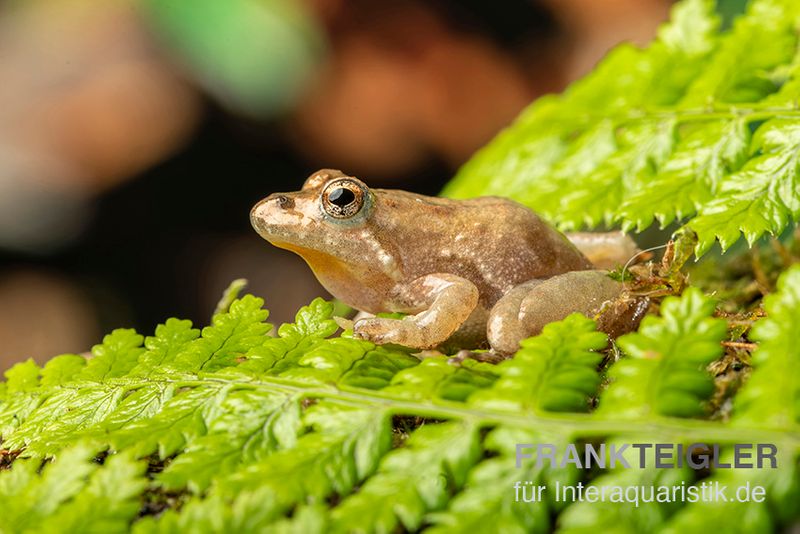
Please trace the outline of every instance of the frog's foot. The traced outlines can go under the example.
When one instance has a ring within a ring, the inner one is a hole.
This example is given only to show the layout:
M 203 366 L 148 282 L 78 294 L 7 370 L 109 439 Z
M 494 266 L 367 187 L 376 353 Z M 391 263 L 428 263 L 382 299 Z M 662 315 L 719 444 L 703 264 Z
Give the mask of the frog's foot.
M 566 233 L 567 237 L 590 261 L 597 269 L 613 269 L 625 265 L 641 251 L 631 237 L 622 232 L 593 233 L 589 232 Z
M 528 337 L 539 334 L 546 324 L 563 319 L 576 311 L 592 317 L 607 302 L 619 296 L 622 290 L 622 284 L 608 277 L 606 271 L 573 271 L 542 280 L 532 280 L 518 286 L 503 296 L 491 310 L 487 326 L 487 337 L 494 352 L 505 355 L 513 354 L 519 347 L 520 341 Z
M 398 301 L 403 303 L 401 311 L 420 312 L 401 319 L 394 319 L 374 317 L 356 321 L 353 328 L 354 337 L 371 341 L 377 344 L 393 343 L 416 349 L 432 349 L 444 343 L 468 318 L 477 305 L 479 297 L 478 289 L 473 283 L 463 278 L 450 274 L 431 274 L 417 279 L 407 286 L 398 291 Z

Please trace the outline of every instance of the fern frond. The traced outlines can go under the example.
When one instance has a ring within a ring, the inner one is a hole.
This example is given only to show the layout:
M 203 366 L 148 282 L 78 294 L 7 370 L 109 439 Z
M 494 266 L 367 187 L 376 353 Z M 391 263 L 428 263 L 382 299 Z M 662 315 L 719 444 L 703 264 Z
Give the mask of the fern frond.
M 392 378 L 391 383 L 384 391 L 404 398 L 421 399 L 439 398 L 443 399 L 463 401 L 473 393 L 489 386 L 497 379 L 496 366 L 467 359 L 456 366 L 447 361 L 445 357 L 431 357 L 424 360 L 418 365 L 412 366 L 399 372 Z
M 609 375 L 613 382 L 600 398 L 599 414 L 617 417 L 645 417 L 656 414 L 683 417 L 697 416 L 704 413 L 703 403 L 714 392 L 714 383 L 705 366 L 722 355 L 721 342 L 728 332 L 725 320 L 711 318 L 714 308 L 714 302 L 695 288 L 690 288 L 680 297 L 667 297 L 661 305 L 661 317 L 648 316 L 644 319 L 638 332 L 619 337 L 618 343 L 628 356 L 612 366 Z
M 263 300 L 249 295 L 232 303 L 228 312 L 215 315 L 211 326 L 204 328 L 200 337 L 193 341 L 176 355 L 173 363 L 167 363 L 166 367 L 181 371 L 195 372 L 204 371 L 212 372 L 234 364 L 236 358 L 246 352 L 254 342 L 262 339 L 273 326 L 265 322 L 269 313 L 263 309 Z
M 134 460 L 131 454 L 121 454 L 110 457 L 102 468 L 92 460 L 95 455 L 94 449 L 84 446 L 78 446 L 64 451 L 52 465 L 41 466 L 41 461 L 31 459 L 18 462 L 11 471 L 0 472 L 0 532 L 103 532 L 124 531 L 139 511 L 139 497 L 147 484 L 144 474 L 145 464 Z
M 661 29 L 655 42 L 641 50 L 625 44 L 612 51 L 590 75 L 570 87 L 562 96 L 541 98 L 462 168 L 442 193 L 456 198 L 501 193 L 526 204 L 564 229 L 611 224 L 642 230 L 658 220 L 662 227 L 676 220 L 698 232 L 697 255 L 703 255 L 717 239 L 725 250 L 743 234 L 751 243 L 766 233 L 776 234 L 800 217 L 796 131 L 800 122 L 795 105 L 800 93 L 800 58 L 796 28 L 800 17 L 800 6 L 791 0 L 754 0 L 729 31 L 720 31 L 712 0 L 686 0 L 673 7 L 672 22 Z
M 388 454 L 382 462 L 377 473 L 369 479 L 357 493 L 344 500 L 332 513 L 331 532 L 392 532 L 400 525 L 409 530 L 417 529 L 428 511 L 440 509 L 445 505 L 451 492 L 458 491 L 464 484 L 468 471 L 480 456 L 481 450 L 476 426 L 464 423 L 446 423 L 422 426 L 409 437 L 404 447 Z
M 765 298 L 765 308 L 769 316 L 755 325 L 750 336 L 759 342 L 759 348 L 754 352 L 751 362 L 754 372 L 744 389 L 737 395 L 734 413 L 735 423 L 758 427 L 777 428 L 797 428 L 800 423 L 800 374 L 792 371 L 800 364 L 800 333 L 796 327 L 800 322 L 800 267 L 795 266 L 783 274 L 778 281 L 778 292 Z
M 635 534 L 641 532 L 658 532 L 668 520 L 683 504 L 682 502 L 666 501 L 659 502 L 654 498 L 639 501 L 635 504 L 617 499 L 607 498 L 600 502 L 581 501 L 569 506 L 559 517 L 559 532 L 574 534 L 600 530 L 610 532 Z M 628 468 L 619 468 L 594 480 L 591 485 L 599 494 L 605 490 L 609 495 L 617 488 L 657 488 L 661 486 L 671 489 L 693 481 L 694 476 L 688 468 L 655 469 L 651 463 L 642 468 L 638 466 L 639 452 L 629 448 L 625 455 L 632 467 Z M 651 440 L 642 436 L 625 442 L 652 445 Z M 646 450 L 646 457 L 650 463 L 654 456 L 652 447 Z
M 131 374 L 135 376 L 149 376 L 158 370 L 168 368 L 173 365 L 176 358 L 189 342 L 193 341 L 200 336 L 200 330 L 192 328 L 192 321 L 178 320 L 173 318 L 156 327 L 155 336 L 147 337 L 144 343 L 147 350 L 139 359 L 138 364 L 132 369 Z
M 781 455 L 780 461 L 786 462 L 778 470 L 768 469 L 721 469 L 705 482 L 709 484 L 717 483 L 729 490 L 730 500 L 726 502 L 720 501 L 690 503 L 682 509 L 663 526 L 662 531 L 671 534 L 696 530 L 707 525 L 712 525 L 721 532 L 774 532 L 779 530 L 779 524 L 796 521 L 798 514 L 796 506 L 788 503 L 796 503 L 800 497 L 800 487 L 798 483 L 798 469 L 793 455 Z M 758 486 L 764 489 L 764 502 L 740 502 L 735 495 L 736 490 L 743 487 L 748 488 L 748 499 L 752 499 L 750 491 Z M 720 461 L 731 464 L 734 460 L 733 454 L 724 454 Z
M 102 382 L 107 379 L 116 378 L 127 375 L 136 365 L 140 356 L 145 350 L 142 346 L 144 338 L 131 329 L 118 329 L 103 338 L 103 343 L 92 348 L 92 354 L 93 358 L 88 361 L 86 366 L 81 371 L 77 378 L 82 380 Z
M 595 394 L 600 383 L 597 368 L 603 357 L 598 351 L 606 346 L 607 340 L 605 335 L 595 330 L 595 322 L 580 314 L 573 314 L 562 321 L 545 326 L 541 335 L 523 341 L 520 349 L 513 359 L 506 360 L 496 367 L 501 377 L 490 387 L 477 392 L 469 398 L 469 403 L 477 407 L 493 407 L 508 410 L 581 412 L 589 410 L 589 399 Z
M 797 374 L 792 371 L 800 360 L 800 348 L 796 325 L 800 317 L 800 267 L 795 266 L 780 277 L 777 292 L 766 299 L 767 318 L 755 324 L 752 335 L 760 344 L 751 361 L 753 368 L 752 376 L 734 401 L 733 427 L 763 427 L 797 431 L 800 427 L 800 381 Z M 664 532 L 685 532 L 713 522 L 720 530 L 759 532 L 775 531 L 780 521 L 789 522 L 797 519 L 798 511 L 794 505 L 800 498 L 800 469 L 797 452 L 791 445 L 780 441 L 775 443 L 778 465 L 773 469 L 771 465 L 761 468 L 719 470 L 710 480 L 730 488 L 762 486 L 764 492 L 764 502 L 701 502 L 690 504 L 671 521 Z M 730 449 L 722 460 L 733 465 L 733 455 Z
M 661 318 L 648 320 L 639 332 L 621 343 L 628 355 L 611 366 L 611 374 L 646 355 L 655 356 L 654 367 L 636 371 L 650 376 L 654 392 L 625 399 L 625 409 L 613 408 L 627 379 L 621 377 L 602 393 L 603 417 L 577 413 L 589 410 L 601 379 L 598 367 L 606 341 L 588 318 L 576 315 L 548 326 L 540 336 L 526 341 L 516 358 L 497 366 L 468 360 L 457 366 L 443 358 L 418 359 L 408 353 L 345 337 L 330 337 L 335 329 L 331 304 L 318 300 L 300 311 L 296 323 L 280 327 L 278 338 L 267 335 L 260 300 L 248 296 L 236 302 L 201 335 L 186 322 L 168 320 L 151 339 L 122 331 L 107 339 L 91 368 L 77 356 L 60 356 L 41 368 L 28 361 L 7 372 L 6 395 L 0 402 L 0 420 L 4 450 L 16 457 L 9 471 L 0 471 L 0 490 L 27 499 L 41 491 L 64 493 L 40 516 L 30 516 L 33 531 L 53 520 L 82 526 L 78 514 L 101 488 L 118 479 L 124 489 L 107 505 L 109 525 L 131 524 L 132 494 L 148 503 L 173 494 L 174 504 L 159 516 L 134 520 L 133 529 L 139 532 L 176 532 L 207 524 L 212 531 L 257 530 L 327 532 L 478 528 L 487 523 L 474 504 L 485 494 L 487 508 L 511 531 L 549 530 L 555 513 L 575 514 L 566 503 L 547 502 L 538 510 L 514 500 L 513 479 L 574 484 L 584 476 L 581 470 L 532 465 L 516 468 L 515 444 L 526 440 L 566 444 L 574 440 L 633 439 L 646 433 L 648 438 L 690 443 L 712 439 L 721 443 L 765 440 L 782 444 L 790 460 L 800 449 L 794 433 L 776 425 L 754 425 L 744 419 L 734 427 L 708 421 L 689 426 L 671 415 L 698 415 L 706 392 L 703 367 L 718 351 L 724 329 L 710 316 L 712 302 L 691 289 L 682 298 L 664 301 Z M 68 478 L 54 477 L 77 464 L 89 466 Z M 149 475 L 142 477 L 142 465 L 133 458 L 147 458 Z M 784 492 L 777 504 L 786 507 L 793 494 Z M 657 522 L 664 523 L 672 514 L 659 509 Z M 769 325 L 760 338 L 769 352 Z M 8 515 L 8 522 L 28 521 L 15 512 Z M 634 515 L 626 525 L 651 524 Z M 779 304 L 769 304 L 775 315 L 786 315 Z M 99 452 L 104 465 L 87 461 Z M 209 373 L 208 361 L 224 367 Z M 44 457 L 50 459 L 41 473 L 37 473 Z M 115 376 L 121 364 L 129 373 Z
M 12 394 L 32 390 L 36 388 L 39 384 L 40 369 L 32 359 L 27 360 L 16 364 L 4 373 L 6 380 L 6 394 Z M 57 361 L 57 358 L 52 361 Z
M 484 448 L 496 456 L 484 460 L 471 470 L 468 481 L 463 491 L 455 496 L 446 510 L 430 514 L 428 518 L 433 525 L 424 532 L 434 534 L 453 532 L 476 532 L 543 533 L 552 531 L 552 517 L 568 504 L 555 502 L 552 490 L 557 482 L 563 485 L 572 485 L 580 480 L 580 471 L 572 465 L 561 468 L 551 468 L 548 463 L 538 464 L 535 451 L 522 467 L 517 467 L 516 445 L 522 443 L 557 443 L 563 445 L 563 436 L 546 435 L 539 432 L 501 426 L 493 430 L 486 438 Z M 542 485 L 551 490 L 542 493 L 542 501 L 534 499 L 534 487 Z M 518 490 L 513 486 L 520 481 L 523 486 Z

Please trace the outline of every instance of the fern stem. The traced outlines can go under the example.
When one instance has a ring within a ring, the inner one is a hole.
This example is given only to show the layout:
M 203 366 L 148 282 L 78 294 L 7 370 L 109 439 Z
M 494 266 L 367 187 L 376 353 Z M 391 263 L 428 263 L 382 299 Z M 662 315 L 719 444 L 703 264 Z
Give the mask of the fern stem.
M 540 431 L 544 434 L 555 433 L 573 438 L 580 437 L 602 437 L 614 435 L 634 435 L 677 442 L 754 443 L 781 443 L 794 449 L 800 448 L 800 432 L 750 428 L 730 427 L 714 421 L 653 416 L 648 424 L 638 420 L 620 420 L 596 417 L 589 414 L 569 413 L 511 413 L 476 408 L 466 404 L 438 399 L 435 403 L 415 401 L 377 391 L 366 394 L 363 389 L 343 387 L 324 387 L 312 388 L 303 383 L 274 377 L 267 377 L 254 381 L 235 380 L 222 377 L 209 377 L 201 380 L 169 381 L 178 387 L 208 386 L 215 383 L 228 385 L 235 388 L 281 390 L 300 399 L 329 399 L 356 406 L 374 406 L 382 404 L 391 415 L 413 415 L 434 419 L 456 419 L 470 421 L 483 427 L 501 425 Z

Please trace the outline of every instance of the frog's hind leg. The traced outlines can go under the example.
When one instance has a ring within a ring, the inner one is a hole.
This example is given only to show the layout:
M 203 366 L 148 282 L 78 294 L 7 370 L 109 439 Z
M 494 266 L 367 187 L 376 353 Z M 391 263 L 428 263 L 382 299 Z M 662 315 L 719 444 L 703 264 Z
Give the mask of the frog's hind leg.
M 595 233 L 589 232 L 566 233 L 567 237 L 591 262 L 597 269 L 613 269 L 624 265 L 641 251 L 631 237 L 622 232 Z
M 598 312 L 604 302 L 614 299 L 619 296 L 622 290 L 622 284 L 608 277 L 606 271 L 573 271 L 542 280 L 532 280 L 518 286 L 510 291 L 499 300 L 491 310 L 487 326 L 487 337 L 494 352 L 507 355 L 513 354 L 518 348 L 521 340 L 540 333 L 543 327 L 550 322 L 561 320 L 572 313 L 577 312 L 590 316 Z

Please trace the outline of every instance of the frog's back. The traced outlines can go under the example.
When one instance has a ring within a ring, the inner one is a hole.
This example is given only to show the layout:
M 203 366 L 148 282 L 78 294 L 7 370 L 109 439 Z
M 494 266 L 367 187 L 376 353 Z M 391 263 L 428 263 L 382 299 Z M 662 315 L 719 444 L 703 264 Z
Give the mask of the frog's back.
M 425 254 L 415 253 L 405 259 L 406 273 L 411 277 L 438 272 L 452 273 L 472 281 L 479 288 L 483 304 L 490 307 L 505 293 L 520 283 L 536 278 L 545 278 L 566 272 L 593 268 L 590 263 L 565 236 L 553 228 L 525 206 L 504 198 L 490 197 L 460 200 L 413 196 L 408 201 L 424 202 L 426 213 L 407 226 L 416 228 L 414 239 Z
M 494 197 L 474 199 L 474 217 L 481 229 L 473 234 L 469 244 L 464 250 L 479 250 L 478 268 L 481 280 L 473 280 L 487 297 L 489 302 L 493 303 L 512 288 L 531 279 L 544 278 L 571 271 L 592 269 L 591 263 L 567 238 L 526 207 L 511 200 Z M 474 258 L 474 254 L 466 253 L 467 257 Z

